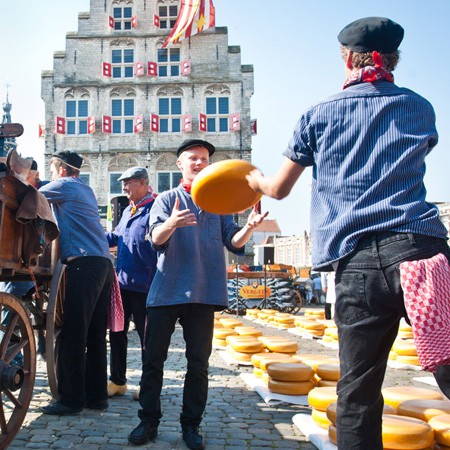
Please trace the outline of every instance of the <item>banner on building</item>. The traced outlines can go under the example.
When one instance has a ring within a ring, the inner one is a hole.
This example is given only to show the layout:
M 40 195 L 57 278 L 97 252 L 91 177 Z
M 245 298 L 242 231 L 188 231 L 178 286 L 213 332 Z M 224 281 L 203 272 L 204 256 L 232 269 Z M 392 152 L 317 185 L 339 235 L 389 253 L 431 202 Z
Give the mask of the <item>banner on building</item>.
M 39 124 L 39 138 L 45 138 L 46 134 L 45 130 L 45 126 L 41 124 Z

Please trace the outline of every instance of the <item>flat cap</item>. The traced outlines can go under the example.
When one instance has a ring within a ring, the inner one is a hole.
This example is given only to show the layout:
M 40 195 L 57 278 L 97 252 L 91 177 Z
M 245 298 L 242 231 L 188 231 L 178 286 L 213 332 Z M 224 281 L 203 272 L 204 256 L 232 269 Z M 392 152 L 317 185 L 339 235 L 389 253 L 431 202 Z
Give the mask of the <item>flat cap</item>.
M 209 157 L 213 155 L 215 151 L 215 146 L 212 144 L 204 140 L 198 139 L 189 139 L 187 140 L 186 140 L 178 147 L 177 152 L 177 157 L 179 157 L 182 152 L 190 148 L 195 147 L 203 147 L 207 149 L 209 153 Z
M 52 154 L 52 157 L 55 157 L 61 160 L 69 166 L 75 169 L 80 169 L 83 161 L 83 158 L 75 152 L 70 150 L 62 150 L 56 152 Z
M 127 169 L 118 179 L 118 181 L 122 181 L 128 179 L 144 179 L 148 181 L 149 177 L 146 168 L 142 167 L 134 167 Z
M 382 53 L 391 53 L 397 50 L 404 36 L 404 29 L 397 23 L 385 17 L 367 17 L 352 22 L 342 29 L 338 36 L 338 41 L 345 47 L 353 51 L 360 53 L 375 51 Z

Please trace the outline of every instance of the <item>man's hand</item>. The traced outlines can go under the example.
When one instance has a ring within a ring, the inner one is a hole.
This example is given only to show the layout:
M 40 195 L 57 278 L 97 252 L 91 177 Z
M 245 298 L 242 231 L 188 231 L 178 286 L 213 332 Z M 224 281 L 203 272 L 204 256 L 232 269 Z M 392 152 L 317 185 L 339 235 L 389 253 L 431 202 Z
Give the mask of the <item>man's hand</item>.
M 256 211 L 256 207 L 254 206 L 250 214 L 249 215 L 246 226 L 250 229 L 254 229 L 256 227 L 268 216 L 269 212 L 265 212 L 264 214 L 261 214 Z
M 169 229 L 173 229 L 178 228 L 197 225 L 196 215 L 189 210 L 190 209 L 180 210 L 179 207 L 180 203 L 180 199 L 177 197 L 175 201 L 175 204 L 170 217 L 165 221 Z

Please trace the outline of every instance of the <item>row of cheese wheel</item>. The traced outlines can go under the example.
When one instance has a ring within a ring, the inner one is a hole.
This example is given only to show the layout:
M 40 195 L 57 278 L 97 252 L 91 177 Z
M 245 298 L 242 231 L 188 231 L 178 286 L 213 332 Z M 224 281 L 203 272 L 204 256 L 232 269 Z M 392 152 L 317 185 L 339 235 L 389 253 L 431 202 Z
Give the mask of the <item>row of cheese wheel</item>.
M 394 360 L 400 363 L 409 365 L 420 366 L 420 362 L 417 353 L 417 349 L 413 339 L 396 339 L 389 354 L 389 359 Z

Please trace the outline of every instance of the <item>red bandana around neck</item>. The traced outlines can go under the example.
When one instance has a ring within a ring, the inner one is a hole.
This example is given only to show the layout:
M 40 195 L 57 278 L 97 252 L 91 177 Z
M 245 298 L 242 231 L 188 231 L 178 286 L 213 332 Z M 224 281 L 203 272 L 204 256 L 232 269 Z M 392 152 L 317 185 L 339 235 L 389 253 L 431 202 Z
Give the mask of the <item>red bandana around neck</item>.
M 381 56 L 378 52 L 374 51 L 372 54 L 372 58 L 374 62 L 375 66 L 367 66 L 353 72 L 350 77 L 344 83 L 343 90 L 350 86 L 366 82 L 370 83 L 379 80 L 384 79 L 390 82 L 394 83 L 394 78 L 391 72 L 386 71 L 383 67 Z
M 180 181 L 180 183 L 185 190 L 186 192 L 190 193 L 191 191 L 191 183 L 188 183 L 184 182 L 184 181 L 183 177 Z
M 155 197 L 152 191 L 147 194 L 143 199 L 136 204 L 135 205 L 133 201 L 130 201 L 131 210 L 130 215 L 132 216 L 136 213 L 139 208 L 153 201 Z

